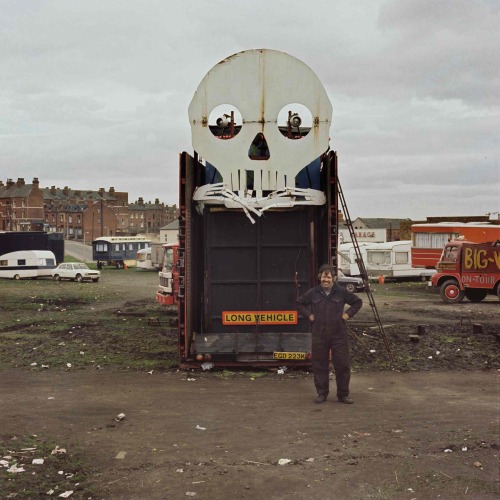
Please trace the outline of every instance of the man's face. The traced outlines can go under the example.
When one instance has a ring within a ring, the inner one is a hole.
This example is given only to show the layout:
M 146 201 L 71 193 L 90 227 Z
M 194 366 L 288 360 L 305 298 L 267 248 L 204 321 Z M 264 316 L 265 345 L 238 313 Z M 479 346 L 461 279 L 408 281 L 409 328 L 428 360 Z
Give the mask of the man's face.
M 331 289 L 333 285 L 333 277 L 331 273 L 331 272 L 326 271 L 321 274 L 320 282 L 321 280 L 321 286 L 326 289 Z

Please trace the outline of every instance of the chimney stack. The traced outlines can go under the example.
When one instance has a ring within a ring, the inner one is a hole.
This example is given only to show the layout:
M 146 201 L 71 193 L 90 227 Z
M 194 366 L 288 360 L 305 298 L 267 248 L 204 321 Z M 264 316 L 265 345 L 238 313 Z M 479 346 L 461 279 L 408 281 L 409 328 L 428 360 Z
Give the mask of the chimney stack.
M 18 178 L 16 185 L 17 187 L 21 187 L 25 185 L 25 183 L 24 178 Z
M 7 188 L 8 189 L 14 185 L 14 181 L 11 179 L 7 179 L 7 180 L 6 184 Z

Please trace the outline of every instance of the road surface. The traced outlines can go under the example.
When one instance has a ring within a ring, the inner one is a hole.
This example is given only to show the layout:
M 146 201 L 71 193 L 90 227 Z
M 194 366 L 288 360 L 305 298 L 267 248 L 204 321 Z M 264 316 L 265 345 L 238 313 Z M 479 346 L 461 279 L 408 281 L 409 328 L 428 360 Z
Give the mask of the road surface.
M 92 262 L 92 246 L 88 245 L 78 242 L 67 240 L 65 242 L 65 253 L 83 262 Z

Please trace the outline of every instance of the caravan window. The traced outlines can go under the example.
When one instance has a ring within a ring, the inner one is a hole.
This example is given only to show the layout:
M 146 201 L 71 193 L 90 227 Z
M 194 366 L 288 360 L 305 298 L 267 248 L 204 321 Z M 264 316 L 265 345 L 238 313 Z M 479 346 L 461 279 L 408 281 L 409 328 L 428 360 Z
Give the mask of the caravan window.
M 26 265 L 26 260 L 24 259 L 18 259 L 17 261 L 17 265 L 21 266 L 22 264 L 23 266 Z
M 442 248 L 449 241 L 458 238 L 460 235 L 460 233 L 450 233 L 414 233 L 415 248 Z
M 407 264 L 409 261 L 409 252 L 395 252 L 395 263 L 398 264 Z
M 6 266 L 8 265 L 8 261 L 6 260 L 0 260 L 0 266 Z
M 390 252 L 388 251 L 368 251 L 367 254 L 367 259 L 369 264 L 381 265 L 382 264 L 389 264 L 391 263 L 390 256 Z
M 104 252 L 108 250 L 107 245 L 106 243 L 98 243 L 96 246 L 96 251 L 100 252 Z

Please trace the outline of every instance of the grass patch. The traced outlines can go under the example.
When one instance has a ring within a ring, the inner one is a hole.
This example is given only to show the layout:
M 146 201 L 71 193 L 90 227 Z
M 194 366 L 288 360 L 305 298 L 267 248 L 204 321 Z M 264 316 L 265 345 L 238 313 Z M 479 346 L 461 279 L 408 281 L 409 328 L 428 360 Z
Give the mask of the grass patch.
M 67 491 L 74 491 L 70 498 L 87 498 L 95 496 L 90 483 L 94 471 L 88 466 L 83 458 L 82 450 L 77 446 L 60 443 L 34 435 L 29 436 L 0 436 L 0 454 L 4 463 L 0 470 L 0 484 L 2 484 L 2 498 L 29 499 L 50 496 L 57 497 Z M 57 446 L 65 450 L 53 453 Z M 44 461 L 38 464 L 33 464 L 34 459 Z
M 78 369 L 104 367 L 141 370 L 168 369 L 178 365 L 177 333 L 167 327 L 155 327 L 148 324 L 148 317 L 160 317 L 168 324 L 167 309 L 154 301 L 154 287 L 150 298 L 144 300 L 144 293 L 134 298 L 133 289 L 128 288 L 121 292 L 119 287 L 114 287 L 104 280 L 98 283 L 54 282 L 50 280 L 31 280 L 25 281 L 3 280 L 2 285 L 2 299 L 0 303 L 0 370 L 19 367 L 31 369 Z M 154 276 L 145 277 L 139 276 L 138 280 L 154 280 Z M 119 316 L 117 311 L 128 312 L 127 316 Z M 126 300 L 129 294 L 134 300 Z

